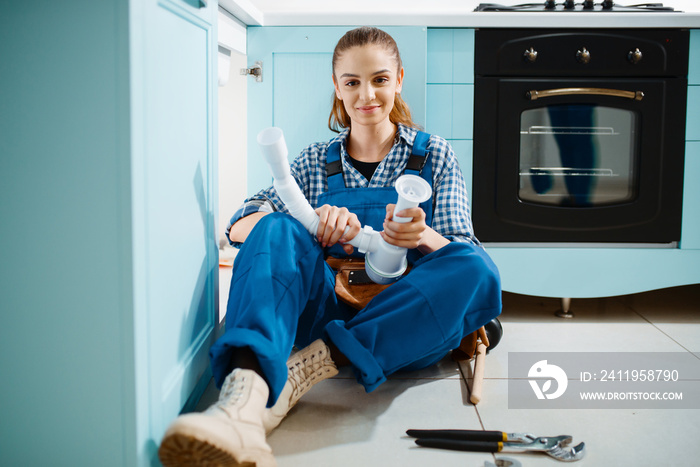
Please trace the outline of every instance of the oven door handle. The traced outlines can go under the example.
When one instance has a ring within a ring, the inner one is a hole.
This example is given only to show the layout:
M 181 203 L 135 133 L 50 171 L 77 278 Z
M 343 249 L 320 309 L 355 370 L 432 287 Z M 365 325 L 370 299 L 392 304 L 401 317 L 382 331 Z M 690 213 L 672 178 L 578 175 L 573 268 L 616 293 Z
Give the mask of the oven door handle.
M 559 88 L 557 89 L 539 90 L 541 91 L 531 90 L 526 92 L 526 97 L 530 100 L 536 100 L 541 98 L 572 95 L 599 95 L 625 98 L 639 101 L 643 99 L 644 95 L 643 91 L 629 91 L 613 89 L 597 88 Z

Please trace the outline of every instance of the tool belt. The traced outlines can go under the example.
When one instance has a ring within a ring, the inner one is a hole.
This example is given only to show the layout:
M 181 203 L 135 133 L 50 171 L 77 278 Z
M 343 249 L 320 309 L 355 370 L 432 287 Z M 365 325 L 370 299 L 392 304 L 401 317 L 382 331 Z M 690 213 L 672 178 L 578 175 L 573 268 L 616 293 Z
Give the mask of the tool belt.
M 390 284 L 383 285 L 372 282 L 365 273 L 365 263 L 363 259 L 353 258 L 342 258 L 329 257 L 325 260 L 336 273 L 335 292 L 338 298 L 343 302 L 358 310 L 363 308 L 379 293 L 392 285 Z M 489 343 L 484 326 L 463 338 L 458 348 L 453 350 L 451 355 L 453 360 L 469 360 L 474 357 L 479 341 L 488 347 Z

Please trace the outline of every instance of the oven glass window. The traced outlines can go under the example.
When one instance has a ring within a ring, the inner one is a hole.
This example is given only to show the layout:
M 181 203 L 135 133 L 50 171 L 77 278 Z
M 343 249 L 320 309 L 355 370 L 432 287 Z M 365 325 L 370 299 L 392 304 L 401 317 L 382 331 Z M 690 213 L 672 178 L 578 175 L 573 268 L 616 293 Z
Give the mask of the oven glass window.
M 537 204 L 574 207 L 585 207 L 618 204 L 632 201 L 636 196 L 637 147 L 636 142 L 637 117 L 634 112 L 622 109 L 593 105 L 557 105 L 527 110 L 521 113 L 519 175 L 519 196 L 522 201 Z

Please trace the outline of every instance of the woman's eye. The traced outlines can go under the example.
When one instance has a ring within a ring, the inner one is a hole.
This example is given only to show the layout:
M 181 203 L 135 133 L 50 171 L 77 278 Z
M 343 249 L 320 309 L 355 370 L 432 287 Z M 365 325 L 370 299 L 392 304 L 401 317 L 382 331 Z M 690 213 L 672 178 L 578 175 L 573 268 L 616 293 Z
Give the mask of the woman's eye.
M 344 84 L 349 87 L 355 86 L 360 83 L 357 81 L 349 81 Z
M 375 80 L 378 84 L 385 84 L 389 82 L 389 79 L 385 77 L 380 77 Z

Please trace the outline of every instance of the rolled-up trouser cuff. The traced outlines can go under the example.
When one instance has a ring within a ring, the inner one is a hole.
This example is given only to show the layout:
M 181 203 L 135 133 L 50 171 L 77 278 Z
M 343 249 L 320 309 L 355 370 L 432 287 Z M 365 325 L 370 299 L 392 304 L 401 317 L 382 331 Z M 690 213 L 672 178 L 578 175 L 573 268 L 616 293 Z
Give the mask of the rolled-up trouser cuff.
M 344 322 L 340 320 L 335 320 L 328 323 L 324 329 L 328 337 L 333 343 L 351 362 L 357 381 L 365 387 L 366 392 L 371 392 L 386 380 L 384 372 L 374 357 L 344 326 Z

